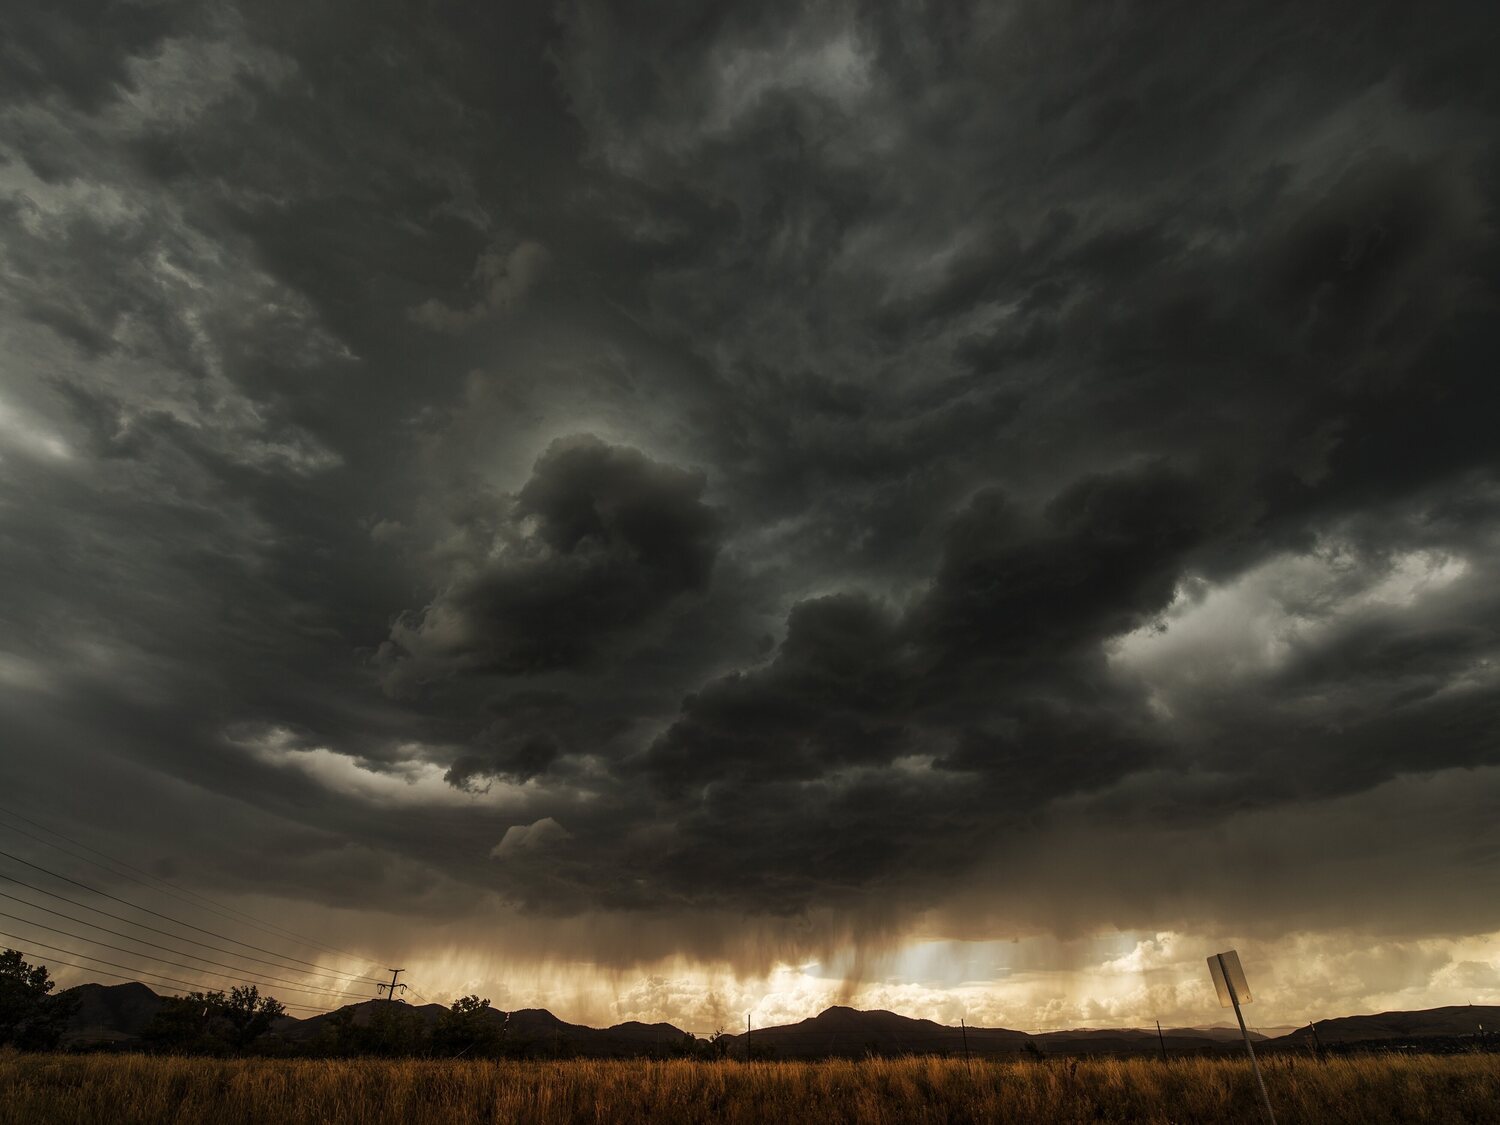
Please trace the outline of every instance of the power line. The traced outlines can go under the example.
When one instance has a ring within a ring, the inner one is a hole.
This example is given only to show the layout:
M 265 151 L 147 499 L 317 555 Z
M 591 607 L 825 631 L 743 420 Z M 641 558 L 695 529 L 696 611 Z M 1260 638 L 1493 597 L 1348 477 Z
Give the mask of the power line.
M 237 945 L 301 964 L 324 973 L 329 972 L 315 963 L 243 942 L 223 934 L 194 925 L 155 910 L 138 905 L 61 874 L 0 849 L 0 855 L 102 897 L 177 925 L 227 941 Z M 373 978 L 360 978 L 376 983 Z M 350 974 L 331 974 L 343 976 L 353 976 Z
M 289 929 L 262 922 L 249 914 L 184 887 L 179 887 L 127 862 L 114 857 L 0 805 L 0 812 L 107 860 L 112 864 L 134 872 L 153 882 L 147 883 L 107 865 L 80 855 L 11 825 L 4 826 L 11 831 L 125 879 L 188 903 L 269 933 L 289 937 L 304 944 L 358 960 L 366 960 L 360 955 L 334 947 Z M 199 900 L 203 905 L 192 903 L 186 896 Z
M 27 942 L 38 947 L 64 953 L 70 956 L 78 957 L 114 967 L 137 972 L 141 971 L 135 966 L 116 963 L 96 956 L 59 947 L 16 935 L 0 930 L 0 937 L 4 937 Z M 239 977 L 218 973 L 202 974 L 213 979 L 220 979 L 245 984 L 257 985 L 258 982 Z M 183 981 L 153 972 L 151 973 L 158 978 L 191 988 L 203 987 L 203 985 Z M 176 967 L 184 968 L 190 971 L 203 972 L 191 966 L 177 965 Z M 317 1009 L 325 1011 L 332 1011 L 337 1009 Z M 295 1005 L 299 1007 L 311 1007 L 306 1005 Z M 176 964 L 171 962 L 161 962 L 168 964 Z M 124 952 L 130 953 L 132 951 L 124 950 Z M 308 991 L 299 989 L 295 991 Z M 78 935 L 67 935 L 76 937 Z
M 147 983 L 138 976 L 125 976 L 89 966 L 47 957 L 47 964 L 64 966 L 99 975 L 107 976 L 133 983 Z M 297 1004 L 291 1004 L 284 1007 L 320 1013 L 326 1013 L 338 1010 Z M 18 949 L 14 952 L 20 953 L 23 957 L 28 956 L 40 961 L 45 956 L 26 950 Z M 150 974 L 147 979 L 159 982 L 170 982 L 173 978 L 165 978 Z M 82 954 L 69 954 L 88 960 L 101 960 Z M 43 943 L 30 942 L 29 944 L 50 948 Z M 174 982 L 168 987 L 176 987 L 183 982 Z M 191 989 L 201 986 L 191 985 L 185 986 Z
M 144 945 L 174 953 L 218 967 L 248 973 L 263 979 L 257 981 L 238 977 L 242 982 L 260 985 L 277 984 L 298 992 L 343 998 L 347 993 L 328 989 L 311 989 L 300 986 L 294 981 L 289 981 L 246 969 L 242 966 L 222 963 L 124 934 L 77 919 L 69 919 L 83 925 Z M 205 971 L 198 966 L 184 964 L 149 954 L 103 942 L 91 937 L 41 923 L 29 918 L 0 911 L 0 917 L 86 942 L 92 945 L 125 953 L 151 961 L 197 972 Z
M 134 927 L 237 958 L 243 961 L 252 961 L 282 970 L 298 972 L 304 975 L 313 975 L 299 968 L 245 955 L 139 922 L 72 899 L 0 872 L 0 879 L 26 888 L 54 899 Z M 0 891 L 0 897 L 85 925 L 134 940 L 139 940 L 128 934 L 122 934 L 18 897 Z M 322 975 L 366 983 L 380 983 L 371 979 L 325 970 L 318 970 Z
M 227 908 L 219 909 L 216 904 L 206 905 L 195 902 L 186 894 L 180 894 L 169 885 L 159 886 L 118 870 L 106 864 L 77 853 L 20 828 L 0 822 L 0 827 L 114 875 L 160 894 L 164 894 L 195 908 L 209 912 L 230 921 L 249 926 L 277 936 L 291 936 L 301 943 L 326 949 L 331 952 L 342 952 L 277 927 L 263 924 L 242 912 Z

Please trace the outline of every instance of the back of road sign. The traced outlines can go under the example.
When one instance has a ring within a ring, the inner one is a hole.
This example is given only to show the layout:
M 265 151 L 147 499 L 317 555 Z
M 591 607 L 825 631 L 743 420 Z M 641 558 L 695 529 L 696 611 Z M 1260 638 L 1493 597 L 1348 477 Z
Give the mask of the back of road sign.
M 1231 950 L 1220 954 L 1209 956 L 1207 960 L 1221 1007 L 1227 1008 L 1232 1007 L 1236 998 L 1241 1005 L 1250 1003 L 1253 999 L 1236 951 Z M 1226 982 L 1226 971 L 1229 977 Z M 1231 996 L 1231 985 L 1234 992 Z

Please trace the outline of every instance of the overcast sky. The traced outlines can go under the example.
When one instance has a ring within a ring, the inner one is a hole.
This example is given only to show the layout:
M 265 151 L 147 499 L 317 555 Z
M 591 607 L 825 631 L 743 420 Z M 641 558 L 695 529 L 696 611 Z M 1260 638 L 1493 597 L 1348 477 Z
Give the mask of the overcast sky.
M 701 1030 L 745 1011 L 802 1017 L 833 997 L 1020 1026 L 1218 1019 L 1201 957 L 1235 942 L 1269 988 L 1261 1022 L 1500 997 L 1500 454 L 1497 20 L 1489 4 L 786 4 L 134 3 L 8 4 L 0 65 L 0 775 L 6 802 L 137 863 L 415 969 L 437 994 L 476 988 L 580 1018 L 672 1018 Z

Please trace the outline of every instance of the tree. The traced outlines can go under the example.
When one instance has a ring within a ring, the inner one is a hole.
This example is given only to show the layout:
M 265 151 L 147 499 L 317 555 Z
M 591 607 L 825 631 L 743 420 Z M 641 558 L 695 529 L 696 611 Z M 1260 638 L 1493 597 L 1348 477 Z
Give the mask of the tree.
M 448 1011 L 441 1015 L 433 1032 L 433 1047 L 436 1052 L 448 1055 L 464 1055 L 472 1057 L 494 1056 L 500 1054 L 504 1043 L 504 1015 L 491 1009 L 489 1000 L 470 995 L 457 999 Z
M 717 1027 L 707 1040 L 707 1053 L 710 1058 L 721 1059 L 728 1057 L 733 1038 L 723 1027 Z
M 277 1019 L 285 1014 L 285 1007 L 272 997 L 261 997 L 256 986 L 234 987 L 228 994 L 221 991 L 194 992 L 182 997 L 167 997 L 141 1036 L 159 1048 L 177 1052 L 219 1054 L 244 1052 L 269 1030 Z
M 321 1020 L 317 1034 L 310 1045 L 313 1053 L 331 1056 L 345 1056 L 358 1053 L 359 1047 L 357 1032 L 352 1011 L 348 1007 L 331 1012 Z
M 52 994 L 55 986 L 45 965 L 29 965 L 18 951 L 7 948 L 0 956 L 0 1045 L 10 1045 L 27 1050 L 43 1050 L 56 1048 L 68 1021 L 77 1009 L 77 996 Z
M 285 1006 L 270 996 L 262 998 L 255 986 L 234 987 L 226 1000 L 220 992 L 219 1016 L 229 1025 L 231 1040 L 238 1049 L 244 1050 L 274 1025 L 275 1021 L 285 1015 Z

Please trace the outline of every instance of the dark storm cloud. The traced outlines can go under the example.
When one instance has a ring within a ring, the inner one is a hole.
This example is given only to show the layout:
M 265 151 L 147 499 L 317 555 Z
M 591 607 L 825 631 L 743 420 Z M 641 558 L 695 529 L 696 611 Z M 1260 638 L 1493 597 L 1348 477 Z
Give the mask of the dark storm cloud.
M 682 718 L 651 748 L 645 766 L 670 792 L 707 781 L 755 785 L 773 783 L 789 777 L 814 778 L 846 766 L 887 764 L 904 746 L 900 722 L 911 711 L 911 676 L 898 629 L 882 608 L 859 596 L 837 595 L 798 604 L 789 615 L 786 637 L 771 665 L 758 673 L 735 673 L 711 684 L 685 701 Z
M 838 594 L 794 606 L 778 656 L 763 672 L 728 676 L 686 700 L 683 719 L 653 749 L 647 761 L 674 788 L 699 777 L 763 782 L 789 775 L 815 777 L 848 765 L 887 764 L 895 757 L 943 747 L 942 731 L 952 726 L 969 746 L 949 762 L 979 762 L 975 732 L 964 729 L 965 718 L 1014 725 L 1011 707 L 1044 712 L 1030 697 L 1041 688 L 1086 709 L 1085 696 L 1102 690 L 1095 658 L 1100 641 L 1128 631 L 1169 605 L 1182 551 L 1200 536 L 1202 492 L 1176 473 L 1154 465 L 1139 473 L 1085 480 L 1058 497 L 1031 520 L 994 491 L 982 492 L 954 519 L 930 592 L 899 619 L 869 598 Z M 1045 753 L 1029 764 L 1041 778 L 1049 768 Z M 1076 779 L 1076 762 L 1066 762 L 1061 771 Z M 977 688 L 987 699 L 978 709 L 971 698 Z
M 292 824 L 301 849 L 271 869 L 282 891 L 358 902 L 349 874 L 440 872 L 428 906 L 461 911 L 465 885 L 492 888 L 534 909 L 845 910 L 863 922 L 936 903 L 978 871 L 1039 901 L 1058 893 L 1006 874 L 1031 841 L 1065 826 L 1107 875 L 1119 832 L 1206 832 L 1250 808 L 1269 818 L 1378 791 L 1412 774 L 1495 765 L 1496 574 L 1496 91 L 1480 6 L 1321 6 L 793 5 L 637 10 L 581 0 L 549 10 L 444 12 L 425 5 L 109 7 L 104 27 L 76 12 L 27 14 L 6 39 L 3 324 L 7 354 L 0 391 L 6 641 L 0 659 L 14 785 L 43 776 L 49 757 L 86 764 L 97 731 L 165 852 L 175 783 L 246 803 L 219 861 L 238 880 L 257 872 L 266 817 Z
M 84 109 L 98 110 L 116 94 L 119 86 L 128 82 L 128 61 L 155 50 L 178 22 L 191 15 L 183 5 L 117 3 L 99 0 L 75 8 L 67 21 L 37 9 L 18 8 L 5 14 L 4 78 L 0 78 L 0 96 L 37 98 L 53 93 Z
M 817 854 L 841 870 L 840 884 L 881 882 L 962 869 L 952 852 L 975 834 L 1016 829 L 1060 794 L 1089 791 L 1154 762 L 1164 751 L 1146 731 L 1140 700 L 1110 683 L 1098 653 L 1101 640 L 1129 631 L 1169 606 L 1184 552 L 1205 535 L 1207 492 L 1160 464 L 1080 481 L 1033 514 L 987 489 L 955 516 L 929 592 L 899 617 L 864 597 L 838 595 L 802 602 L 792 610 L 778 656 L 762 671 L 725 677 L 687 699 L 680 718 L 644 757 L 645 772 L 680 809 L 694 855 L 731 862 L 739 820 L 752 833 L 774 822 L 777 839 L 802 842 L 786 854 Z M 827 872 L 788 866 L 741 882 L 764 890 L 763 908 L 809 906 L 829 892 Z
M 998 656 L 1018 665 L 1052 663 L 1061 655 L 1131 631 L 1171 601 L 1185 552 L 1206 538 L 1214 519 L 1206 486 L 1165 465 L 1149 465 L 1138 471 L 1086 477 L 1048 502 L 1033 526 L 1002 494 L 982 491 L 949 526 L 943 559 L 935 575 L 932 590 L 917 612 L 918 627 L 955 671 L 977 659 Z
M 494 509 L 473 514 L 468 554 L 448 560 L 459 576 L 417 620 L 398 622 L 389 654 L 395 680 L 450 671 L 524 676 L 584 666 L 596 661 L 603 642 L 648 620 L 678 597 L 706 587 L 720 543 L 719 517 L 701 502 L 704 476 L 654 462 L 636 450 L 611 447 L 589 436 L 555 441 L 537 462 L 532 476 L 513 498 L 495 500 Z M 408 657 L 423 669 L 416 673 L 405 664 Z

